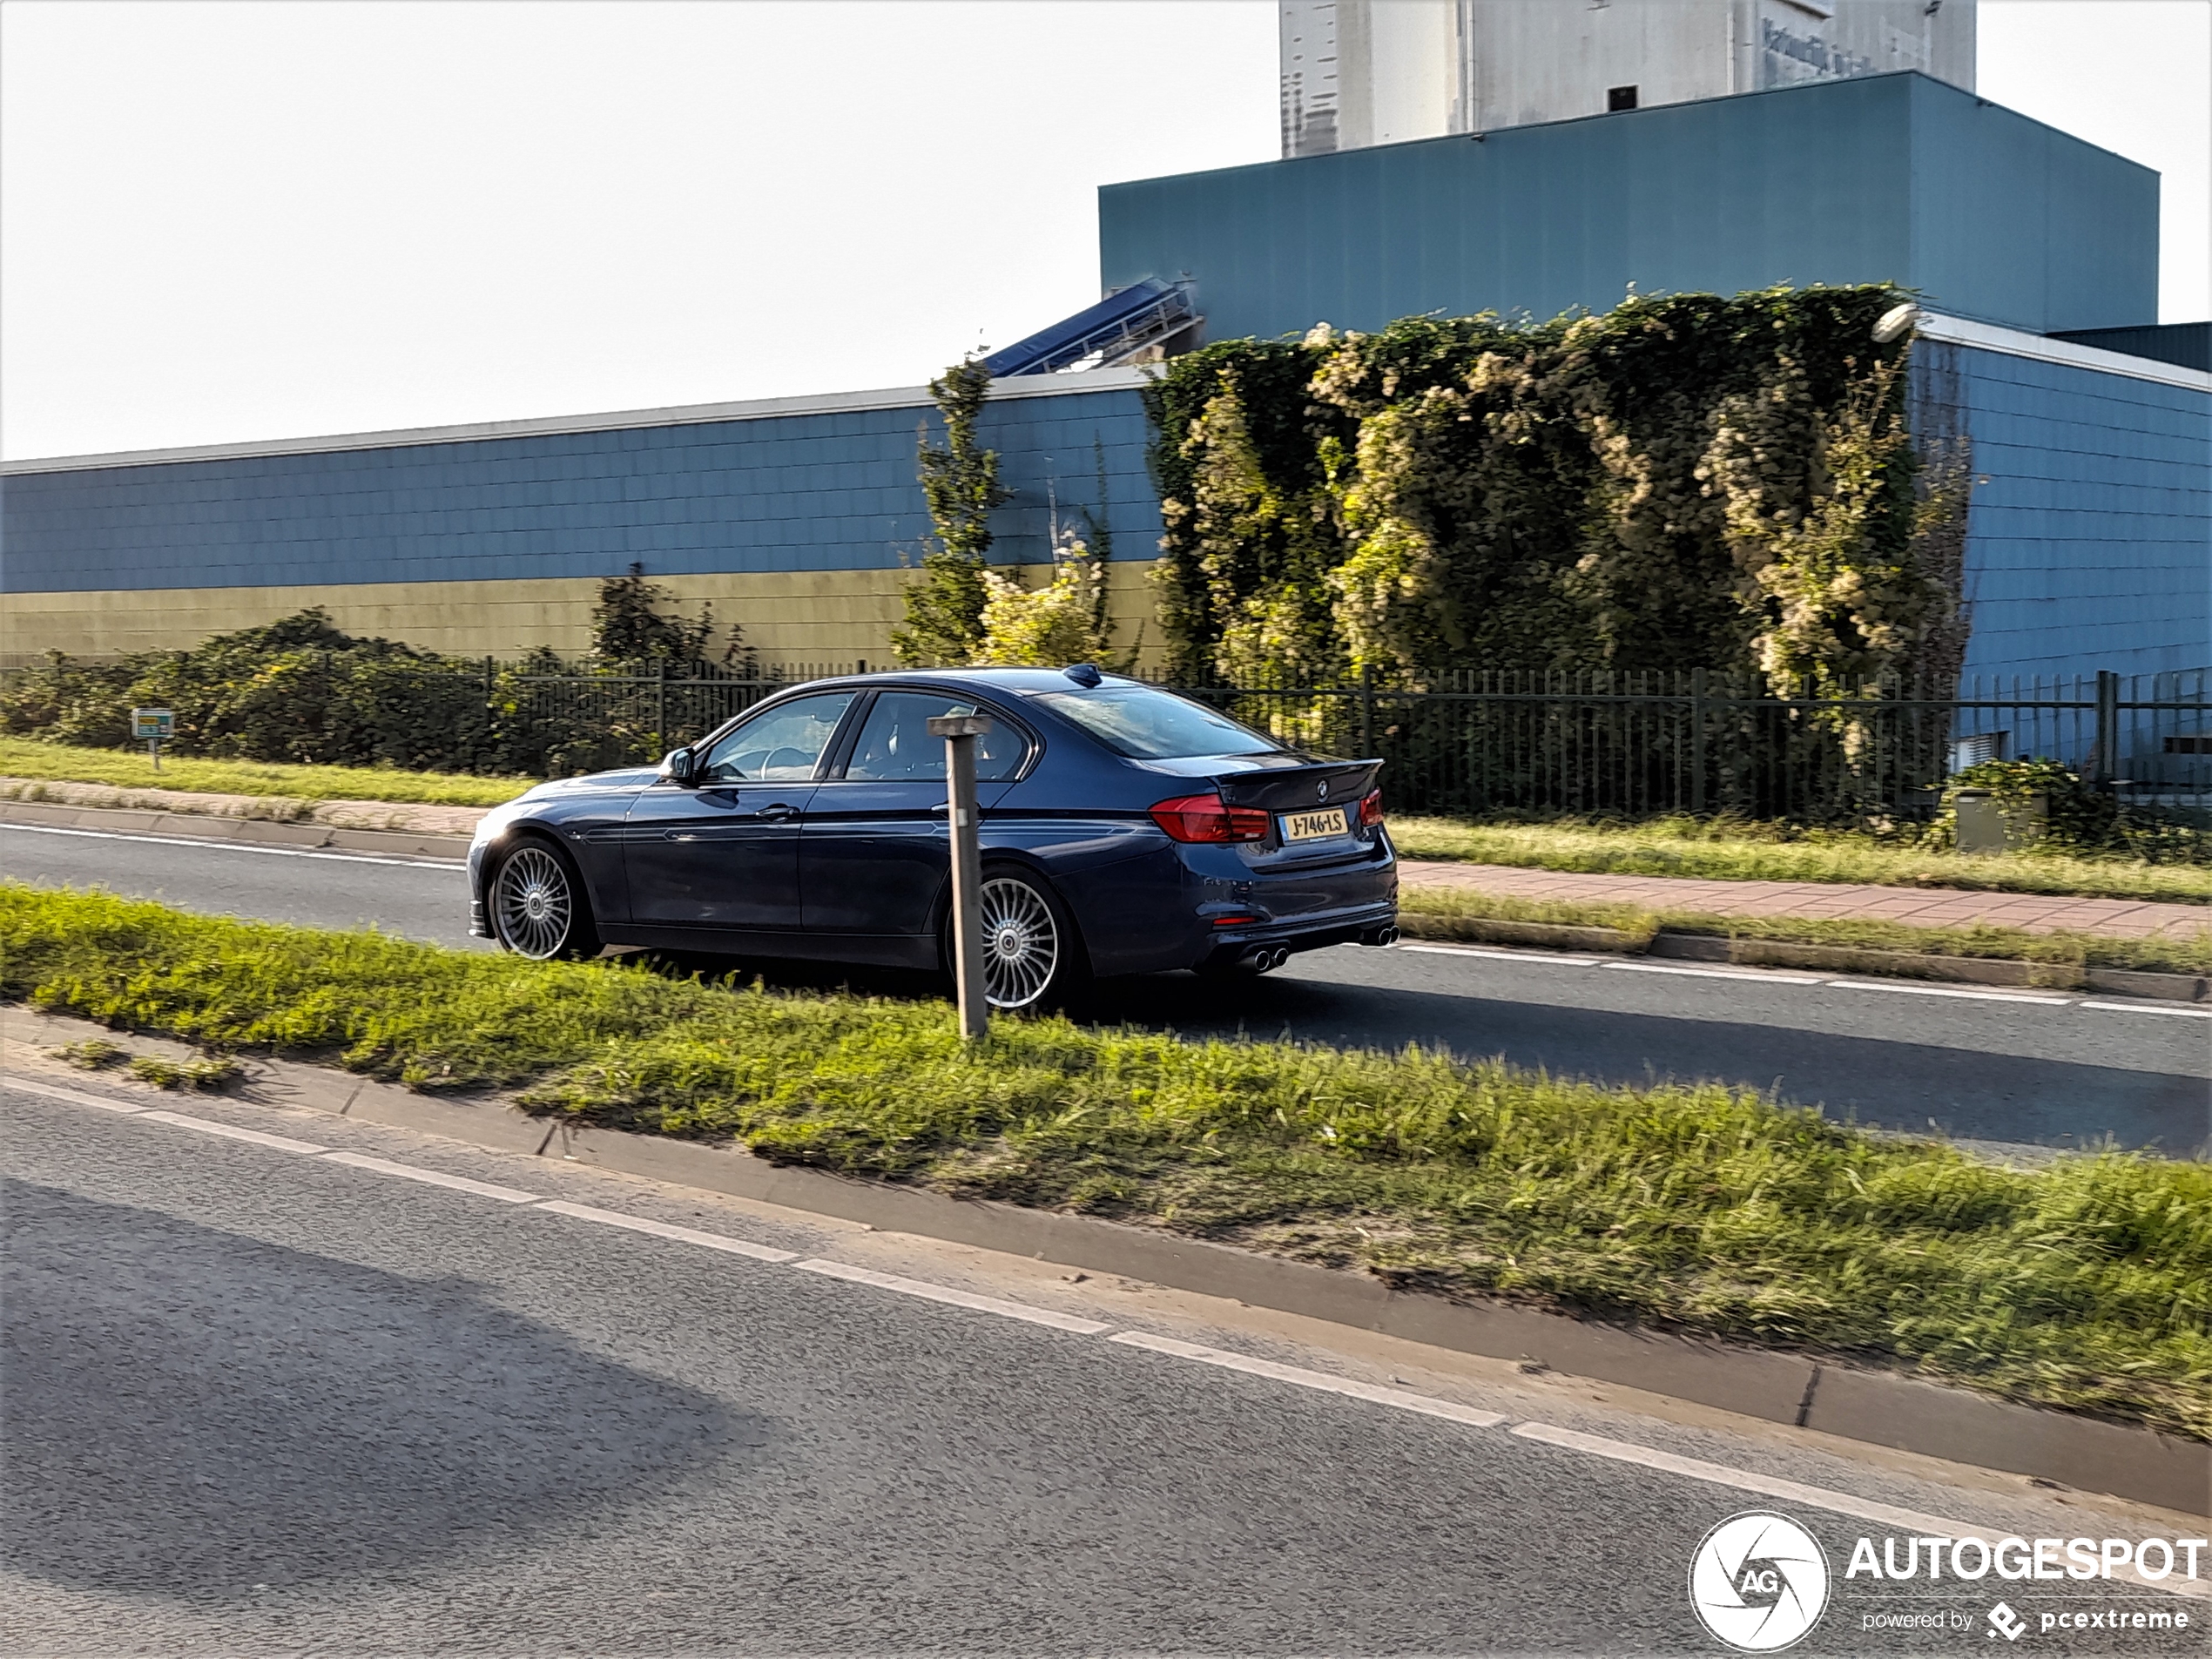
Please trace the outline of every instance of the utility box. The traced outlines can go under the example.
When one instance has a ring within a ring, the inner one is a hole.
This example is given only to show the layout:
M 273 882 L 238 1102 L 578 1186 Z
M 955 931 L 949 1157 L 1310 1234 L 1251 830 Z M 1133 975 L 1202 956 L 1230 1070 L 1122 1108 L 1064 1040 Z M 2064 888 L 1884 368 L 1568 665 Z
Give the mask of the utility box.
M 1988 790 L 1959 790 L 1954 797 L 1956 851 L 1961 853 L 1986 854 L 2020 852 L 2040 841 L 2047 818 L 2047 796 L 2039 793 L 2009 805 Z

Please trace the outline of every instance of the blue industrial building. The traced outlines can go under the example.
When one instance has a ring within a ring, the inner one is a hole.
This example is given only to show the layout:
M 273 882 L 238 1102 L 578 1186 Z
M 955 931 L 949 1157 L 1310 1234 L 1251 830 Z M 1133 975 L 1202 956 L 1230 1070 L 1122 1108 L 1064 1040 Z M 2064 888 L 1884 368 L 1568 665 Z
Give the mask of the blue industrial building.
M 2150 170 L 1928 77 L 1905 72 L 1111 185 L 1099 193 L 1103 277 L 1109 287 L 1150 277 L 1189 277 L 1212 337 L 1272 336 L 1323 321 L 1372 331 L 1400 316 L 1488 309 L 1546 319 L 1572 309 L 1609 310 L 1629 291 L 1739 293 L 1780 284 L 1891 282 L 1917 291 L 1934 311 L 2040 334 L 2156 321 L 2159 177 Z
M 1140 576 L 1159 535 L 1137 368 L 1081 367 L 1112 347 L 1382 324 L 1420 311 L 1527 313 L 1610 307 L 1628 291 L 1735 291 L 1780 283 L 1893 281 L 1919 290 L 1928 307 L 1915 358 L 1918 418 L 1971 442 L 1975 487 L 1967 532 L 1970 673 L 2161 672 L 2212 662 L 2212 386 L 2202 329 L 2156 327 L 2157 177 L 2135 165 L 1921 75 L 1900 73 L 1108 186 L 1101 192 L 1102 271 L 1110 301 L 1003 354 L 981 428 L 1015 495 L 995 518 L 1001 558 L 1042 563 L 1053 514 L 1102 513 L 1113 536 L 1122 637 L 1134 643 L 1150 608 Z M 172 644 L 321 604 L 345 626 L 472 654 L 582 647 L 597 581 L 637 562 L 686 597 L 712 600 L 772 661 L 880 660 L 927 526 L 913 461 L 928 399 L 919 389 L 9 464 L 4 470 L 5 653 L 17 660 L 50 648 L 97 654 Z
M 84 622 L 48 625 L 57 648 L 102 652 L 187 642 L 218 629 L 321 604 L 348 625 L 444 649 L 506 655 L 538 643 L 577 649 L 597 580 L 637 563 L 681 594 L 713 602 L 776 658 L 822 663 L 885 655 L 904 568 L 918 561 L 929 525 L 915 479 L 917 432 L 934 412 L 920 388 L 415 432 L 77 459 L 11 469 L 6 482 L 7 581 L 16 653 L 40 644 L 37 622 L 59 597 Z M 1053 512 L 1103 519 L 1116 547 L 1149 556 L 1160 529 L 1144 456 L 1147 430 L 1134 369 L 1008 381 L 979 420 L 979 441 L 998 450 L 1012 499 L 995 518 L 1000 552 L 1010 563 L 1047 561 Z

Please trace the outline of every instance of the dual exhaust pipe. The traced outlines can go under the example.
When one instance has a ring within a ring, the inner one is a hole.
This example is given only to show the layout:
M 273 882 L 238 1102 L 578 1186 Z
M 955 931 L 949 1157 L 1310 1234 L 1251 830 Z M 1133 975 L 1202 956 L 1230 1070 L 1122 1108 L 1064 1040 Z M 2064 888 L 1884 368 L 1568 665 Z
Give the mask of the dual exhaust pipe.
M 1291 953 L 1286 946 L 1262 946 L 1244 953 L 1238 960 L 1240 966 L 1256 973 L 1266 973 L 1282 966 Z M 1357 942 L 1366 947 L 1385 948 L 1396 944 L 1401 935 L 1396 925 L 1385 925 L 1366 931 L 1359 936 Z

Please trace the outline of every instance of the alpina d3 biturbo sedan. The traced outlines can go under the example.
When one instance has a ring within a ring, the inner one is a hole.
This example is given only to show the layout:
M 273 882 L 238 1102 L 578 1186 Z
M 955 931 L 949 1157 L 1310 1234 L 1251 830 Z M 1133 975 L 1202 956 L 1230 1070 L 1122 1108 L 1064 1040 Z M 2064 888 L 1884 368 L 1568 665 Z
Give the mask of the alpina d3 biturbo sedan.
M 978 744 L 985 979 L 991 1004 L 1012 1010 L 1047 1002 L 1086 977 L 1186 968 L 1229 973 L 1265 971 L 1292 953 L 1347 941 L 1384 945 L 1395 938 L 1396 859 L 1382 819 L 1377 760 L 1336 760 L 1297 751 L 1187 698 L 1082 665 L 1065 670 L 927 670 L 816 681 L 781 692 L 651 770 L 620 771 L 542 785 L 485 817 L 470 851 L 471 931 L 534 959 L 596 954 L 606 943 L 939 970 L 948 962 L 948 844 L 944 743 L 926 730 L 932 717 L 981 711 L 995 723 Z

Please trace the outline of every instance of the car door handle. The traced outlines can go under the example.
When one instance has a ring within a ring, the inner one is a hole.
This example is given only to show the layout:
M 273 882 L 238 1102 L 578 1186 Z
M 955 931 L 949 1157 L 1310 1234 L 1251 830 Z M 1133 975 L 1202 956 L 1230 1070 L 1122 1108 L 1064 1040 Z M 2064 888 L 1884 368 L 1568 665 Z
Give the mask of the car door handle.
M 776 822 L 787 821 L 802 816 L 798 809 L 786 803 L 776 803 L 759 809 L 754 816 L 764 821 Z

